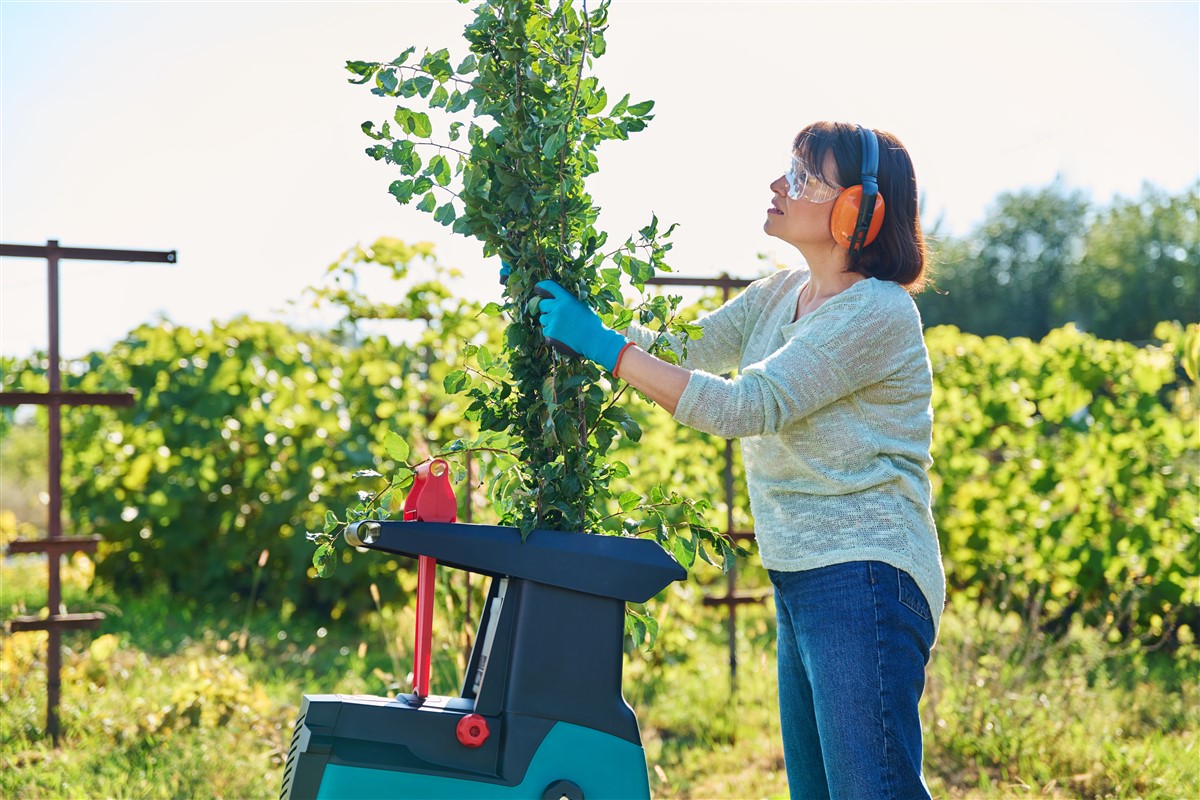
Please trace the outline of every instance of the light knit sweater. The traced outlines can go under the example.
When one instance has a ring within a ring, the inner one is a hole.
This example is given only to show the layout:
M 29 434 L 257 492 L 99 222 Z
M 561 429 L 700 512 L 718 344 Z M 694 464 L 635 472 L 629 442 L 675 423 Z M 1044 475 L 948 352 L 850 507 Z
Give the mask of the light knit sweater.
M 789 269 L 751 283 L 744 292 L 696 322 L 704 330 L 701 338 L 689 341 L 682 366 L 693 371 L 673 416 L 680 423 L 721 437 L 740 438 L 756 538 L 764 567 L 778 571 L 800 571 L 851 561 L 883 561 L 911 574 L 931 608 L 936 635 L 945 601 L 945 579 L 931 506 L 931 497 L 932 375 L 918 311 L 907 291 L 898 284 L 871 278 L 861 280 L 794 322 L 800 291 L 809 277 L 808 269 Z M 646 350 L 659 334 L 634 324 L 625 332 L 628 339 Z M 667 344 L 679 355 L 679 340 L 668 335 Z M 718 375 L 735 369 L 740 371 L 733 381 Z

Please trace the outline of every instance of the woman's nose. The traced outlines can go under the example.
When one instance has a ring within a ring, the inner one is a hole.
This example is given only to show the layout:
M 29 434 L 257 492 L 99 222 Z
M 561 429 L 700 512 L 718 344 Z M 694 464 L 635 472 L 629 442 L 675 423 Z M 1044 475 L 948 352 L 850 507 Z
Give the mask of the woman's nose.
M 781 175 L 778 178 L 771 182 L 770 187 L 773 192 L 781 195 L 785 193 L 786 189 L 786 176 Z

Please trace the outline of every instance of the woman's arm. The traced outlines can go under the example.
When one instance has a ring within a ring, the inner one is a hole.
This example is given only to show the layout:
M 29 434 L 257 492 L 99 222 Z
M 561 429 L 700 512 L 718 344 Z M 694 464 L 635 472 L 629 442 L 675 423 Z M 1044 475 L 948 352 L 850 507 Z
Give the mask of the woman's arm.
M 747 323 L 748 305 L 753 290 L 749 288 L 720 307 L 696 320 L 696 324 L 702 329 L 702 336 L 686 342 L 687 353 L 684 357 L 684 343 L 679 336 L 661 331 L 654 331 L 634 323 L 620 333 L 644 351 L 648 351 L 655 342 L 661 340 L 667 348 L 674 352 L 680 365 L 688 369 L 699 369 L 717 374 L 739 368 Z
M 690 370 L 674 365 L 650 355 L 636 346 L 627 348 L 619 360 L 615 374 L 621 379 L 642 392 L 651 400 L 664 408 L 673 415 L 692 374 Z

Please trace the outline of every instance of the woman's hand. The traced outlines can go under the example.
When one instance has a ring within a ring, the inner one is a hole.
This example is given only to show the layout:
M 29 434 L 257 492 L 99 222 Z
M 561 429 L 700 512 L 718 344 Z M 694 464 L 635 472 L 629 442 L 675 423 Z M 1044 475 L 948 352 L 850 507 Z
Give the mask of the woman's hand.
M 535 291 L 539 296 L 539 319 L 548 342 L 560 344 L 600 364 L 616 376 L 619 361 L 621 378 L 673 414 L 691 376 L 690 371 L 663 361 L 638 349 L 621 334 L 606 327 L 592 310 L 552 280 L 544 280 L 535 285 Z
M 630 344 L 623 335 L 607 328 L 593 311 L 555 282 L 551 280 L 544 280 L 535 285 L 535 291 L 540 297 L 538 309 L 540 322 L 546 340 L 560 343 L 586 358 L 598 363 L 610 372 L 615 372 L 618 360 L 623 349 Z

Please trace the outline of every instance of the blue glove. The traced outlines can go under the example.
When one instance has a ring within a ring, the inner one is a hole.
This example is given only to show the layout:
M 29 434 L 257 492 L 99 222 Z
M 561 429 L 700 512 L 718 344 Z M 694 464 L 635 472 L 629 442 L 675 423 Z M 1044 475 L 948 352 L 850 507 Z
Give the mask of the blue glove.
M 593 311 L 554 281 L 545 279 L 535 285 L 535 294 L 540 297 L 539 308 L 540 322 L 547 342 L 568 355 L 581 355 L 601 365 L 611 373 L 615 370 L 621 351 L 628 343 L 627 339 L 619 333 L 607 328 Z
M 502 285 L 506 285 L 509 276 L 511 272 L 511 265 L 502 259 L 501 262 L 501 267 L 499 275 L 499 280 Z

